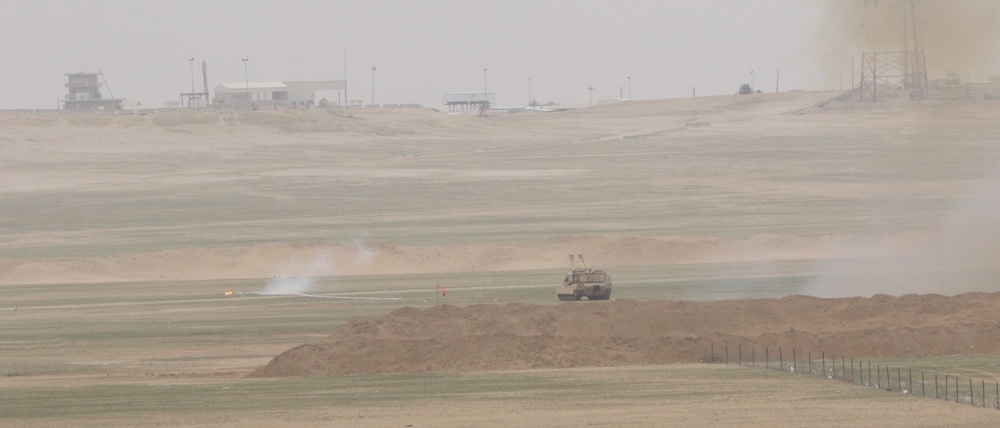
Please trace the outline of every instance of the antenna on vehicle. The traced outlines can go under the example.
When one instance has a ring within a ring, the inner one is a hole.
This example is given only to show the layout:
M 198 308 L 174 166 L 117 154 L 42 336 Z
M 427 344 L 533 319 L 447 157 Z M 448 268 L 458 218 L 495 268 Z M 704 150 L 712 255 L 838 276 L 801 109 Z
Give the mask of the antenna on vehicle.
M 577 256 L 580 260 L 581 263 L 586 270 L 587 267 L 585 263 L 584 258 L 582 254 L 578 254 Z

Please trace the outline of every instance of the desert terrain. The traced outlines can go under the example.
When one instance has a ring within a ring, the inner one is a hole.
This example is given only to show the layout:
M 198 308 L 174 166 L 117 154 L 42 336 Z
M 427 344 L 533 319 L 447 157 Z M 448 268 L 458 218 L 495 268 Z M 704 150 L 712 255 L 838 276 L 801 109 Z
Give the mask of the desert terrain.
M 1000 106 L 992 102 L 893 101 L 865 106 L 834 100 L 839 92 L 796 92 L 635 102 L 548 113 L 529 112 L 478 117 L 450 115 L 428 109 L 363 110 L 185 111 L 121 115 L 0 113 L 0 416 L 0 426 L 124 425 L 427 426 L 513 425 L 536 426 L 662 426 L 667 419 L 683 426 L 892 426 L 997 425 L 999 411 L 745 367 L 701 363 L 714 345 L 779 346 L 867 359 L 992 382 L 1000 380 L 1000 314 L 1000 163 Z M 559 302 L 553 292 L 568 268 L 567 254 L 584 254 L 590 266 L 607 270 L 615 282 L 612 302 Z

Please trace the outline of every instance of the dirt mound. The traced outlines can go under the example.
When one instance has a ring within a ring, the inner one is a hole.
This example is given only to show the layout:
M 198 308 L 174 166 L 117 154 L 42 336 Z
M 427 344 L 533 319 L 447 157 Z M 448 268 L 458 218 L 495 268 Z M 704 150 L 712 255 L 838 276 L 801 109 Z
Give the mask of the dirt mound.
M 713 342 L 718 355 L 728 343 L 731 358 L 736 359 L 737 344 L 742 344 L 748 359 L 750 346 L 795 348 L 801 357 L 807 353 L 870 358 L 1000 352 L 1000 294 L 971 293 L 952 297 L 937 295 L 875 296 L 871 298 L 822 299 L 797 295 L 777 300 L 742 300 L 707 302 L 637 301 L 619 300 L 607 303 L 569 303 L 550 306 L 526 304 L 457 306 L 443 305 L 424 310 L 404 308 L 391 312 L 379 321 L 359 318 L 349 321 L 321 343 L 301 345 L 279 355 L 250 376 L 257 377 L 396 372 L 502 370 L 639 365 L 696 362 L 708 356 Z

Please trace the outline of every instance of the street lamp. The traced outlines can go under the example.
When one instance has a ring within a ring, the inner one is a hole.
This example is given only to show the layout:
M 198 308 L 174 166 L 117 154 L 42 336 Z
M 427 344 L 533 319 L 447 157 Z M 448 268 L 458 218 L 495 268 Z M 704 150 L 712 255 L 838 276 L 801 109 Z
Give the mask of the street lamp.
M 592 92 L 594 88 L 593 87 L 589 87 L 587 88 L 589 91 L 589 104 L 593 105 L 592 104 Z
M 245 72 L 245 85 L 246 94 L 248 102 L 248 107 L 251 107 L 252 102 L 251 98 L 248 84 L 248 80 L 247 63 L 250 60 L 247 58 L 243 58 L 242 60 L 244 64 Z
M 190 109 L 191 105 L 191 97 L 193 97 L 194 89 L 193 67 L 193 62 L 195 58 L 191 57 L 189 60 L 190 67 L 191 71 L 191 91 L 192 95 L 189 95 L 188 100 L 188 106 Z
M 483 68 L 484 74 L 484 108 L 483 112 L 485 113 L 486 110 L 488 110 L 489 106 L 487 87 L 487 68 Z
M 751 90 L 752 92 L 754 87 L 753 78 L 753 70 L 750 70 L 750 84 Z
M 529 100 L 529 106 L 534 106 L 534 103 L 532 95 L 531 84 L 531 79 L 529 76 L 528 80 Z
M 629 95 L 629 99 L 632 100 L 633 100 L 632 95 L 631 80 L 631 76 L 627 77 L 628 83 Z
M 371 69 L 372 73 L 372 94 L 371 98 L 373 107 L 375 105 L 374 101 L 375 87 L 375 75 L 376 67 L 372 67 Z

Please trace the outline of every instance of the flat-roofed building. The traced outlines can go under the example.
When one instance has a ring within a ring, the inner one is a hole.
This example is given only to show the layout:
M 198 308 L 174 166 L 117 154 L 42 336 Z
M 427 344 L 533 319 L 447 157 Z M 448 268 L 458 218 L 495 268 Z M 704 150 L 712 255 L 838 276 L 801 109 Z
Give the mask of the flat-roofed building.
M 313 108 L 317 105 L 316 93 L 322 91 L 342 91 L 346 86 L 344 81 L 302 81 L 300 82 L 259 82 L 225 83 L 216 86 L 213 105 L 219 108 L 243 109 L 252 108 L 264 109 L 279 108 Z

